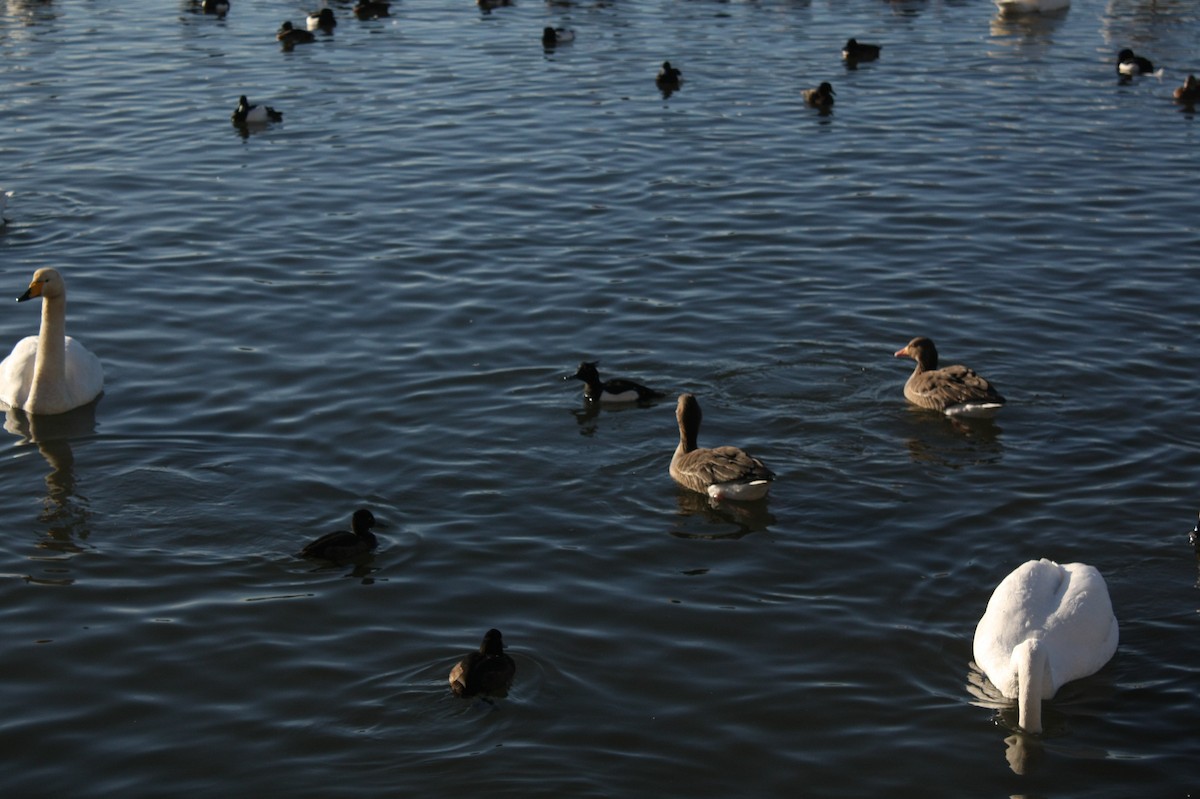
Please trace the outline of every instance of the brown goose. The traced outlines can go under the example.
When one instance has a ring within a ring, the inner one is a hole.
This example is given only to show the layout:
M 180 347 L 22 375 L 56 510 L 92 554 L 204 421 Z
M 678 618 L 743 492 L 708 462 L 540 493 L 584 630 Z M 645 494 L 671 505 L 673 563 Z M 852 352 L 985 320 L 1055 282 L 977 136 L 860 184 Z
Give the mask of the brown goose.
M 670 476 L 683 487 L 707 495 L 716 500 L 757 500 L 763 498 L 768 492 L 774 473 L 758 459 L 735 447 L 698 448 L 697 440 L 702 414 L 698 401 L 691 393 L 683 393 L 678 399 L 677 412 L 680 440 L 669 467 Z
M 486 633 L 479 650 L 468 654 L 452 668 L 449 677 L 449 683 L 452 691 L 456 696 L 467 697 L 477 694 L 504 694 L 511 685 L 516 669 L 514 660 L 503 652 L 503 643 L 500 631 L 493 628 Z
M 905 385 L 904 394 L 909 401 L 921 407 L 938 411 L 951 416 L 990 416 L 1004 404 L 1005 400 L 988 381 L 965 366 L 957 365 L 938 368 L 938 353 L 932 340 L 924 337 L 913 338 L 904 348 L 895 353 L 895 357 L 910 357 L 918 363 Z

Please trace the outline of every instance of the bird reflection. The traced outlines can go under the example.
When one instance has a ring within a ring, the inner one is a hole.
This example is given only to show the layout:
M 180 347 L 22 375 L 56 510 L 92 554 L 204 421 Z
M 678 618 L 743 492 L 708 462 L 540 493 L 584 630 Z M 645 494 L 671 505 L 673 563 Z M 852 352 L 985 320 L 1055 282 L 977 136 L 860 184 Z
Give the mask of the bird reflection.
M 74 541 L 76 534 L 86 537 L 91 513 L 85 502 L 77 502 L 75 462 L 70 440 L 91 437 L 95 429 L 95 411 L 98 400 L 66 413 L 50 416 L 31 415 L 19 410 L 7 409 L 4 426 L 5 430 L 21 439 L 17 447 L 35 445 L 51 469 L 45 478 L 47 494 L 44 499 L 40 521 L 47 525 L 50 538 L 38 546 L 62 552 L 76 552 L 80 549 Z
M 917 17 L 924 10 L 925 0 L 888 0 L 894 15 L 902 17 Z
M 999 437 L 1002 431 L 993 418 L 980 418 L 947 417 L 924 409 L 911 407 L 906 410 L 913 415 L 914 424 L 921 424 L 920 435 L 908 438 L 907 444 L 912 461 L 958 468 L 988 463 L 997 463 L 1003 458 L 1003 447 Z
M 580 429 L 580 434 L 586 437 L 590 437 L 594 436 L 597 430 L 597 420 L 600 413 L 599 403 L 585 402 L 581 408 L 574 408 L 570 410 L 571 414 L 575 417 Z
M 8 0 L 5 4 L 6 13 L 10 20 L 29 26 L 35 25 L 44 22 L 54 21 L 57 16 L 56 10 L 53 5 L 52 0 Z
M 1195 552 L 1198 566 L 1198 575 L 1196 584 L 1196 588 L 1200 588 L 1200 521 L 1189 534 L 1189 540 Z
M 739 539 L 753 533 L 765 530 L 776 521 L 766 501 L 746 502 L 717 502 L 706 495 L 690 491 L 678 491 L 677 498 L 679 516 L 690 522 L 690 517 L 702 518 L 707 525 L 719 525 L 725 529 L 715 531 L 706 529 L 700 531 L 680 529 L 671 530 L 671 535 L 678 538 L 715 540 L 720 539 Z
M 607 414 L 629 412 L 637 412 L 639 408 L 649 407 L 645 405 L 629 404 L 604 406 L 597 402 L 585 400 L 580 407 L 572 408 L 568 410 L 575 418 L 579 428 L 580 435 L 587 437 L 594 437 L 599 427 L 598 422 L 602 413 Z
M 1039 737 L 1022 732 L 1019 726 L 1019 710 L 1015 700 L 1005 698 L 972 660 L 968 667 L 965 687 L 971 698 L 971 705 L 993 711 L 996 724 L 1011 734 L 1004 739 L 1008 764 L 1016 774 L 1025 775 L 1038 768 L 1044 756 L 1044 747 L 1050 742 L 1068 735 L 1070 718 L 1097 715 L 1113 703 L 1115 688 L 1109 667 L 1090 677 L 1068 683 L 1056 694 L 1053 704 L 1048 701 L 1043 703 L 1044 732 Z M 1101 759 L 1107 756 L 1106 752 L 1089 750 L 1087 756 Z M 1074 744 L 1075 752 L 1084 751 Z
M 989 29 L 991 36 L 998 39 L 1010 37 L 1019 39 L 1019 49 L 1028 54 L 1043 54 L 1055 43 L 1055 33 L 1066 18 L 1069 8 L 1064 8 L 1053 12 L 1026 14 L 1006 14 L 1001 12 L 991 19 Z
M 1011 769 L 1015 774 L 1026 775 L 1043 760 L 1044 751 L 1039 741 L 1027 735 L 1016 733 L 1004 739 L 1007 748 L 1005 755 Z
M 1014 732 L 1005 739 L 1006 749 L 1005 755 L 1011 769 L 1018 774 L 1025 774 L 1036 764 L 1042 754 L 1039 740 L 1017 730 L 1017 708 L 1013 701 L 1006 698 L 996 689 L 972 660 L 969 667 L 966 678 L 966 690 L 972 697 L 972 705 L 995 711 L 998 724 Z
M 363 558 L 361 562 L 354 563 L 348 572 L 341 576 L 352 579 L 363 585 L 373 585 L 376 580 L 374 575 L 379 571 L 379 567 L 374 564 L 375 554 L 371 553 Z M 316 572 L 328 570 L 345 568 L 345 564 L 322 564 L 314 567 L 311 571 Z

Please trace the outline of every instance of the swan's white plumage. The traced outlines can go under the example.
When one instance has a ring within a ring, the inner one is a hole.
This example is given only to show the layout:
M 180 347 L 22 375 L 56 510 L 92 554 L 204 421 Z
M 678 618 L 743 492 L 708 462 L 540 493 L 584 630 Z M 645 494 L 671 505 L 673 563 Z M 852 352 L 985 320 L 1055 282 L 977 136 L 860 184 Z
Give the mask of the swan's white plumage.
M 22 338 L 0 365 L 0 401 L 33 414 L 59 414 L 87 404 L 99 396 L 103 388 L 103 369 L 98 359 L 80 343 L 65 334 L 66 289 L 61 276 L 56 270 L 46 268 L 36 271 L 25 298 L 42 297 L 42 321 L 39 335 Z
M 1020 565 L 997 586 L 976 629 L 973 648 L 975 662 L 1006 698 L 1018 700 L 1019 724 L 1026 732 L 1041 733 L 1041 700 L 1052 698 L 1063 684 L 1095 673 L 1111 659 L 1118 645 L 1118 627 L 1104 578 L 1094 566 L 1078 563 L 1060 565 L 1045 558 Z

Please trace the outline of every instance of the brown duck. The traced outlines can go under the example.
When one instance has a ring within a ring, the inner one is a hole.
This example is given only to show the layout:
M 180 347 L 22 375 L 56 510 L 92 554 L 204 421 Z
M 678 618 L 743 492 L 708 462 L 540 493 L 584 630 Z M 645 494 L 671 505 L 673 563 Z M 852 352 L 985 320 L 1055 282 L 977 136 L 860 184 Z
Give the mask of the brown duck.
M 950 416 L 989 416 L 1005 404 L 1005 400 L 987 380 L 965 366 L 955 365 L 938 368 L 938 353 L 932 340 L 924 337 L 913 338 L 904 348 L 895 353 L 895 357 L 910 357 L 918 363 L 904 387 L 905 397 L 915 405 L 944 413 Z
M 1200 84 L 1195 75 L 1189 74 L 1185 80 L 1184 84 L 1176 88 L 1173 94 L 1175 101 L 1181 104 L 1189 106 L 1193 106 L 1200 102 Z
M 766 497 L 775 474 L 760 461 L 737 447 L 698 448 L 697 441 L 702 414 L 698 401 L 691 393 L 680 394 L 677 405 L 677 421 L 679 426 L 680 440 L 669 467 L 670 476 L 683 487 L 707 495 L 716 500 L 757 500 Z
M 511 657 L 503 652 L 502 632 L 493 628 L 486 633 L 479 650 L 468 654 L 452 668 L 448 680 L 452 691 L 456 696 L 467 697 L 479 694 L 491 694 L 502 695 L 506 693 L 512 682 L 515 675 L 515 663 Z

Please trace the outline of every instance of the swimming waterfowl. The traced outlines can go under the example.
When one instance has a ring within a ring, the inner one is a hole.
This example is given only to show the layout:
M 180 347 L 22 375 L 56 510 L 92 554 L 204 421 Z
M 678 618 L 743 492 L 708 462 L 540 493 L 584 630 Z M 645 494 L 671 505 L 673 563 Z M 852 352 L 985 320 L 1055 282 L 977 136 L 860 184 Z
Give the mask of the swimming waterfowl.
M 834 98 L 835 94 L 830 83 L 826 82 L 822 82 L 817 88 L 803 90 L 802 94 L 803 98 L 807 105 L 822 109 L 830 109 L 834 103 Z
M 1071 0 L 995 0 L 1001 15 L 1031 13 L 1042 13 L 1059 11 L 1068 8 Z
M 878 58 L 881 50 L 881 46 L 872 44 L 860 43 L 854 38 L 850 38 L 846 44 L 842 51 L 842 59 L 849 61 L 870 61 Z
M 449 684 L 455 696 L 468 697 L 478 694 L 504 694 L 510 687 L 515 675 L 516 665 L 512 658 L 503 652 L 503 643 L 500 631 L 493 628 L 486 633 L 478 651 L 467 655 L 453 667 L 449 675 Z
M 910 357 L 918 363 L 905 385 L 904 394 L 909 401 L 921 407 L 942 412 L 951 416 L 989 416 L 1005 404 L 1005 400 L 988 381 L 965 366 L 957 365 L 938 368 L 938 354 L 934 343 L 926 337 L 913 338 L 903 349 L 894 353 L 894 357 Z
M 673 67 L 669 61 L 664 61 L 656 77 L 656 84 L 662 91 L 672 91 L 680 89 L 683 81 L 681 70 Z
M 382 0 L 359 0 L 352 11 L 359 20 L 369 20 L 389 16 L 389 3 Z
M 736 447 L 698 448 L 697 441 L 702 415 L 700 406 L 693 394 L 685 393 L 678 398 L 676 415 L 679 428 L 680 439 L 670 464 L 669 473 L 678 484 L 690 490 L 705 494 L 716 500 L 755 500 L 763 498 L 768 492 L 775 474 L 758 459 Z
M 575 31 L 565 28 L 557 28 L 546 26 L 543 31 L 542 42 L 545 47 L 553 47 L 559 44 L 567 43 L 573 41 L 575 37 Z
M 300 556 L 324 559 L 337 562 L 355 558 L 366 554 L 374 550 L 378 541 L 370 529 L 379 526 L 373 515 L 368 509 L 358 509 L 352 516 L 352 531 L 335 531 L 307 544 L 300 552 Z
M 1126 48 L 1120 51 L 1117 57 L 1117 70 L 1120 75 L 1131 75 L 1150 74 L 1155 72 L 1153 64 L 1149 59 L 1135 54 L 1131 49 Z
M 311 31 L 294 28 L 290 21 L 284 21 L 277 33 L 277 39 L 286 47 L 290 47 L 297 44 L 314 42 L 315 36 Z
M 249 104 L 246 96 L 242 95 L 239 99 L 239 104 L 231 116 L 232 123 L 239 125 L 264 124 L 270 122 L 277 122 L 282 120 L 283 114 L 271 107 Z
M 617 378 L 607 381 L 601 381 L 597 368 L 598 362 L 584 362 L 580 363 L 575 374 L 564 378 L 564 380 L 577 379 L 584 382 L 583 394 L 587 399 L 604 403 L 646 402 L 665 396 L 664 393 L 627 379 Z
M 1183 85 L 1175 89 L 1173 95 L 1176 102 L 1189 106 L 1197 104 L 1200 100 L 1200 83 L 1194 75 L 1189 74 L 1185 80 Z
M 1095 673 L 1109 661 L 1117 649 L 1119 634 L 1106 583 L 1096 567 L 1080 563 L 1061 565 L 1046 559 L 1028 561 L 1009 574 L 995 589 L 975 632 L 973 647 L 974 661 L 1004 697 L 1018 700 L 1019 726 L 1029 733 L 1042 733 L 1041 701 L 1052 698 L 1063 684 Z
M 230 6 L 229 0 L 202 0 L 201 9 L 204 13 L 209 13 L 223 16 L 228 13 Z
M 306 16 L 306 26 L 309 31 L 320 30 L 327 33 L 331 32 L 337 26 L 336 18 L 332 9 L 325 7 L 310 13 Z
M 31 414 L 58 414 L 86 405 L 96 399 L 103 389 L 103 368 L 98 358 L 80 343 L 65 334 L 66 296 L 65 282 L 59 272 L 51 268 L 41 268 L 36 271 L 27 291 L 17 299 L 21 302 L 40 297 L 42 301 L 42 317 L 39 335 L 22 338 L 0 365 L 0 401 Z

